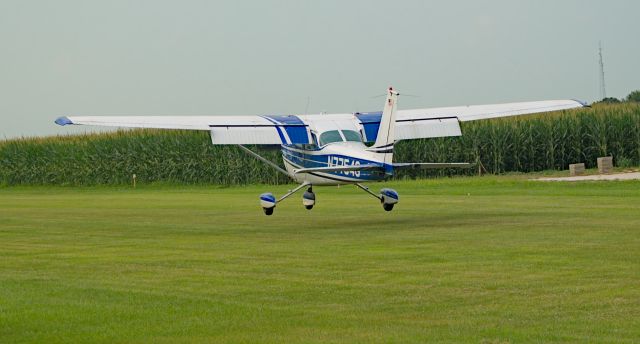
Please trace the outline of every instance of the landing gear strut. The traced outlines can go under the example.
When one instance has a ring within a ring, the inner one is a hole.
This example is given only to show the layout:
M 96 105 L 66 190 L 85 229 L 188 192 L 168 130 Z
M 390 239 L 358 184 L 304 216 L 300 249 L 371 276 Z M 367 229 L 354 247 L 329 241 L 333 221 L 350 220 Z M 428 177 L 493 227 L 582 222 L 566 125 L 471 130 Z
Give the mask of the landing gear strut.
M 260 203 L 262 207 L 264 212 L 266 216 L 272 215 L 277 204 L 295 193 L 305 187 L 309 186 L 309 187 L 303 196 L 303 204 L 306 209 L 312 209 L 315 204 L 315 194 L 313 193 L 311 183 L 305 182 L 294 189 L 289 191 L 288 193 L 276 200 L 275 196 L 271 193 L 265 193 L 260 195 Z
M 367 187 L 361 184 L 357 183 L 355 185 L 364 191 L 376 198 L 380 201 L 385 211 L 391 211 L 396 203 L 398 203 L 399 199 L 399 195 L 395 190 L 388 188 L 383 188 L 380 192 L 380 196 L 374 193 Z

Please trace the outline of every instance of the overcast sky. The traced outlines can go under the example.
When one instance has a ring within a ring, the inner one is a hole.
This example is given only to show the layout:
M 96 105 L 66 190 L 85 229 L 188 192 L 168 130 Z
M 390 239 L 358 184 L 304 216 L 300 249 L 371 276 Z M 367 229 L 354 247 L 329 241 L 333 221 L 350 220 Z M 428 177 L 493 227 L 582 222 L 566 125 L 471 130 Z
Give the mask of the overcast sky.
M 392 85 L 401 92 L 420 96 L 400 98 L 399 108 L 410 108 L 569 98 L 591 101 L 599 98 L 598 41 L 603 41 L 607 94 L 619 98 L 640 87 L 639 1 L 540 0 L 530 1 L 345 1 L 270 1 L 50 0 L 0 0 L 0 137 L 35 136 L 73 132 L 69 127 L 58 127 L 52 122 L 60 115 L 178 115 L 303 114 L 308 105 L 308 113 L 368 111 L 381 110 L 383 99 L 374 97 Z

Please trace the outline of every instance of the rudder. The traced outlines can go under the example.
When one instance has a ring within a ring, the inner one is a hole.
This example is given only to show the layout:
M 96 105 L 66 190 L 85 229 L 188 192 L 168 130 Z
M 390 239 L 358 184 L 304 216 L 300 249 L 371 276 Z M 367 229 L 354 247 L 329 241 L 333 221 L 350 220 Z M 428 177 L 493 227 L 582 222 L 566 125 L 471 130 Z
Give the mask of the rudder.
M 386 98 L 379 128 L 375 143 L 367 150 L 377 153 L 384 154 L 383 162 L 387 164 L 392 164 L 393 152 L 395 137 L 395 128 L 397 104 L 399 93 L 394 90 L 390 87 Z

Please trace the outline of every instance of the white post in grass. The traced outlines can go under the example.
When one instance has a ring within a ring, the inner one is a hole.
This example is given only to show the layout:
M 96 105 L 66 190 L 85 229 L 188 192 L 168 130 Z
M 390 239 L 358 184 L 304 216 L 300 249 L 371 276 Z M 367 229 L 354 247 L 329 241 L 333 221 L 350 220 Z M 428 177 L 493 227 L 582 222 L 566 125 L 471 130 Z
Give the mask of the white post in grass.
M 132 176 L 133 188 L 136 188 L 136 178 L 137 178 L 136 174 L 133 174 Z

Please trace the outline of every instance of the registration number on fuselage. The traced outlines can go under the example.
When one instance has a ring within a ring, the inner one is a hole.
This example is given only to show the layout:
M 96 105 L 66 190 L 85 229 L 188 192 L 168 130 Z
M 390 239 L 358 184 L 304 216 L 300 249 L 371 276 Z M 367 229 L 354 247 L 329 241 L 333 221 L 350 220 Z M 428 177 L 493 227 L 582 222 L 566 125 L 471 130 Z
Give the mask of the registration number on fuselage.
M 331 156 L 327 156 L 327 167 L 342 166 L 361 166 L 360 161 L 343 157 Z M 340 173 L 344 174 L 349 176 L 360 177 L 360 171 L 341 171 Z

